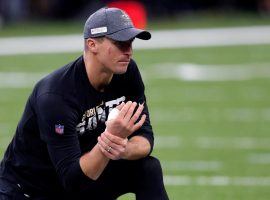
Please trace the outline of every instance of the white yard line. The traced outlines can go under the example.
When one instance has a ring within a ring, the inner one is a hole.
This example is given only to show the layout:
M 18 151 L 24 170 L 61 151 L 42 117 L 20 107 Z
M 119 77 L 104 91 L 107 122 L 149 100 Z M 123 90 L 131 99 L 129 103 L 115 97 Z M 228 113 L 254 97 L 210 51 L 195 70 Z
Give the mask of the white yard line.
M 223 28 L 197 29 L 181 30 L 168 30 L 153 32 L 153 37 L 150 42 L 144 43 L 144 46 L 139 43 L 138 47 L 143 47 L 147 49 L 158 48 L 174 48 L 197 47 L 219 46 L 240 45 L 263 44 L 270 44 L 270 39 L 269 35 L 270 31 L 270 26 L 252 26 L 250 27 L 245 27 Z
M 249 157 L 247 159 L 249 163 L 254 164 L 266 164 L 270 165 L 270 153 L 254 153 L 247 156 Z
M 61 35 L 57 36 L 38 36 L 18 37 L 0 38 L 0 55 L 8 55 L 25 54 L 48 53 L 62 53 L 75 52 L 82 51 L 83 49 L 83 38 L 79 35 Z
M 46 75 L 41 73 L 23 72 L 0 72 L 0 88 L 26 88 L 33 87 L 35 83 L 43 77 Z
M 244 108 L 209 108 L 201 109 L 189 107 L 178 107 L 180 108 L 174 107 L 176 108 L 165 109 L 167 108 L 161 109 L 156 109 L 151 111 L 152 115 L 152 120 L 159 123 L 170 123 L 193 122 L 209 122 L 207 123 L 220 121 L 233 122 L 243 122 L 245 123 L 250 122 L 263 121 L 270 122 L 270 107 L 252 108 L 242 107 Z
M 175 171 L 173 172 L 182 171 L 216 171 L 220 170 L 223 166 L 223 163 L 219 161 L 213 161 L 199 160 L 195 160 L 193 161 L 164 161 L 162 162 L 162 166 L 165 171 Z
M 149 71 L 143 72 L 144 76 L 147 80 L 165 78 L 176 78 L 185 81 L 229 81 L 236 80 L 240 81 L 244 80 L 248 80 L 256 78 L 270 78 L 270 64 L 264 63 L 266 64 L 232 65 L 227 66 L 225 65 L 210 66 L 194 64 L 165 63 L 150 68 L 153 68 Z M 24 72 L 0 72 L 0 88 L 27 88 L 31 87 L 40 79 L 46 75 L 42 73 Z M 199 92 L 203 96 L 207 95 L 203 92 Z M 215 92 L 220 91 L 216 89 Z M 258 95 L 252 95 L 254 96 L 258 97 Z
M 265 149 L 270 150 L 270 137 L 260 137 L 262 138 L 254 137 L 225 137 L 219 136 L 221 137 L 200 136 L 196 137 L 192 140 L 187 142 L 185 138 L 181 137 L 181 133 L 179 133 L 179 136 L 174 135 L 160 136 L 155 136 L 155 149 L 168 149 L 187 148 L 187 145 L 191 145 L 198 148 L 203 149 Z M 256 155 L 249 157 L 250 162 L 270 162 L 270 154 L 263 154 L 260 156 L 256 157 L 257 153 Z M 171 165 L 177 165 L 176 163 Z
M 253 64 L 231 65 L 202 65 L 190 63 L 163 63 L 153 67 L 155 75 L 155 78 L 167 79 L 168 78 L 176 78 L 185 81 L 238 81 L 249 80 L 259 78 L 270 78 L 270 67 L 269 69 L 270 64 Z M 151 79 L 151 76 L 147 76 L 145 77 Z
M 265 186 L 269 187 L 270 185 L 270 177 L 239 177 L 219 176 L 208 176 L 210 177 L 204 176 L 198 176 L 194 177 L 190 176 L 173 176 L 165 175 L 164 177 L 164 181 L 166 185 L 173 186 L 188 186 L 192 185 L 203 186 L 261 186 Z
M 269 78 L 270 76 L 270 71 L 269 66 L 267 66 L 263 68 L 259 68 L 259 69 L 254 66 L 252 67 L 242 67 L 244 66 L 238 67 L 229 67 L 223 66 L 225 67 L 211 66 L 205 66 L 189 64 L 182 64 L 177 70 L 177 74 L 180 79 L 188 81 L 221 81 L 248 80 L 256 78 Z
M 163 103 L 166 99 L 167 96 L 171 96 L 177 93 L 181 94 L 181 97 L 176 98 L 172 98 L 168 101 L 172 104 L 178 104 L 180 98 L 187 102 L 220 102 L 224 101 L 227 102 L 232 100 L 231 96 L 227 94 L 227 88 L 222 87 L 215 84 L 205 86 L 204 84 L 198 85 L 200 84 L 192 85 L 182 85 L 179 88 L 179 84 L 170 85 L 170 90 L 166 90 L 166 95 L 160 95 L 160 87 L 151 87 L 151 97 L 152 101 L 157 102 Z M 263 100 L 268 98 L 269 94 L 269 88 L 257 85 L 251 86 L 250 84 L 245 86 L 241 84 L 241 87 L 236 87 L 237 95 L 238 98 L 247 99 L 253 102 L 260 102 Z
M 208 149 L 270 149 L 270 138 L 265 138 L 245 137 L 234 137 L 230 138 L 220 137 L 198 137 L 195 142 L 196 144 L 199 148 Z
M 182 142 L 181 139 L 177 136 L 167 135 L 169 136 L 155 136 L 155 148 L 159 149 L 166 148 L 166 149 L 171 148 L 176 148 L 180 146 Z
M 174 30 L 152 31 L 152 39 L 148 41 L 136 40 L 134 44 L 134 49 L 145 49 L 168 48 L 204 47 L 213 46 L 245 45 L 260 44 L 270 44 L 270 26 L 252 26 L 250 27 L 218 28 L 202 29 Z M 73 52 L 83 51 L 83 38 L 81 34 L 76 34 L 72 35 L 48 36 L 17 37 L 0 38 L 0 55 L 28 54 L 43 53 Z

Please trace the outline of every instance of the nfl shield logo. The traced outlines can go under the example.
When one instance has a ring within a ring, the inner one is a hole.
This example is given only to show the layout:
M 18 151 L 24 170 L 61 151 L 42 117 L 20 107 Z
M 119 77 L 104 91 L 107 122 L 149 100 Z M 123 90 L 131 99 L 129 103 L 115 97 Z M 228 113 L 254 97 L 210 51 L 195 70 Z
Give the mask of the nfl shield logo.
M 57 124 L 59 125 L 55 125 L 55 132 L 58 134 L 62 135 L 64 132 L 64 125 L 63 125 Z

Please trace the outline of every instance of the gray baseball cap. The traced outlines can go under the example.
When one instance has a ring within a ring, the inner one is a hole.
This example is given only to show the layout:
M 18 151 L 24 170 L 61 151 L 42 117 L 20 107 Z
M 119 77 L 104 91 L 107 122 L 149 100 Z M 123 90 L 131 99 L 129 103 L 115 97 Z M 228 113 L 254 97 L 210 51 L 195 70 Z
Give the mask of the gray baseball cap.
M 135 28 L 130 18 L 123 10 L 116 8 L 106 8 L 106 7 L 98 10 L 89 17 L 86 22 L 84 28 L 84 39 L 105 36 L 112 39 L 116 41 L 127 41 L 136 37 L 137 38 L 145 40 L 149 40 L 151 38 L 151 34 L 147 31 L 140 29 Z

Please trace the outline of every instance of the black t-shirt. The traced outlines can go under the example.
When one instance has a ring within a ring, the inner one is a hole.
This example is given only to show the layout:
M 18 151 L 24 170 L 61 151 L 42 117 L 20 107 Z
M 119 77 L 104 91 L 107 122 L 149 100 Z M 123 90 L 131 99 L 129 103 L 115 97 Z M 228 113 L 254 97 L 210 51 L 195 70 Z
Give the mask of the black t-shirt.
M 79 164 L 79 158 L 86 152 L 91 150 L 97 142 L 97 137 L 105 130 L 105 124 L 109 111 L 121 103 L 129 100 L 141 103 L 146 101 L 144 93 L 144 85 L 139 71 L 135 62 L 132 59 L 125 74 L 119 75 L 114 75 L 110 84 L 106 87 L 104 92 L 99 92 L 92 87 L 87 76 L 83 58 L 82 56 L 73 62 L 61 68 L 50 74 L 37 83 L 26 104 L 24 112 L 17 128 L 16 133 L 8 147 L 1 163 L 0 176 L 15 182 L 21 184 L 26 188 L 37 193 L 56 193 L 64 189 L 67 191 L 79 191 L 81 185 L 92 181 L 83 174 Z M 147 119 L 141 128 L 131 135 L 141 135 L 147 138 L 153 149 L 153 134 L 146 103 L 143 113 L 147 115 Z

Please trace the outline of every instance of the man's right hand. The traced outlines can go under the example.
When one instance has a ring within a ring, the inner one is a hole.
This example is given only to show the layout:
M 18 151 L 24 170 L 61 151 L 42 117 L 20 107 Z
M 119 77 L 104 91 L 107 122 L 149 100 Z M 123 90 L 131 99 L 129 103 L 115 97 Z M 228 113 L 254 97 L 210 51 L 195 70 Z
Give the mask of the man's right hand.
M 145 121 L 146 117 L 146 114 L 142 115 L 141 119 L 136 123 L 136 122 L 139 118 L 143 110 L 144 106 L 143 104 L 139 104 L 138 108 L 134 114 L 134 111 L 138 103 L 129 101 L 126 104 L 124 103 L 121 104 L 116 108 L 120 110 L 120 111 L 118 115 L 115 119 L 110 120 L 106 122 L 107 129 L 110 133 L 119 137 L 126 138 L 141 127 Z

